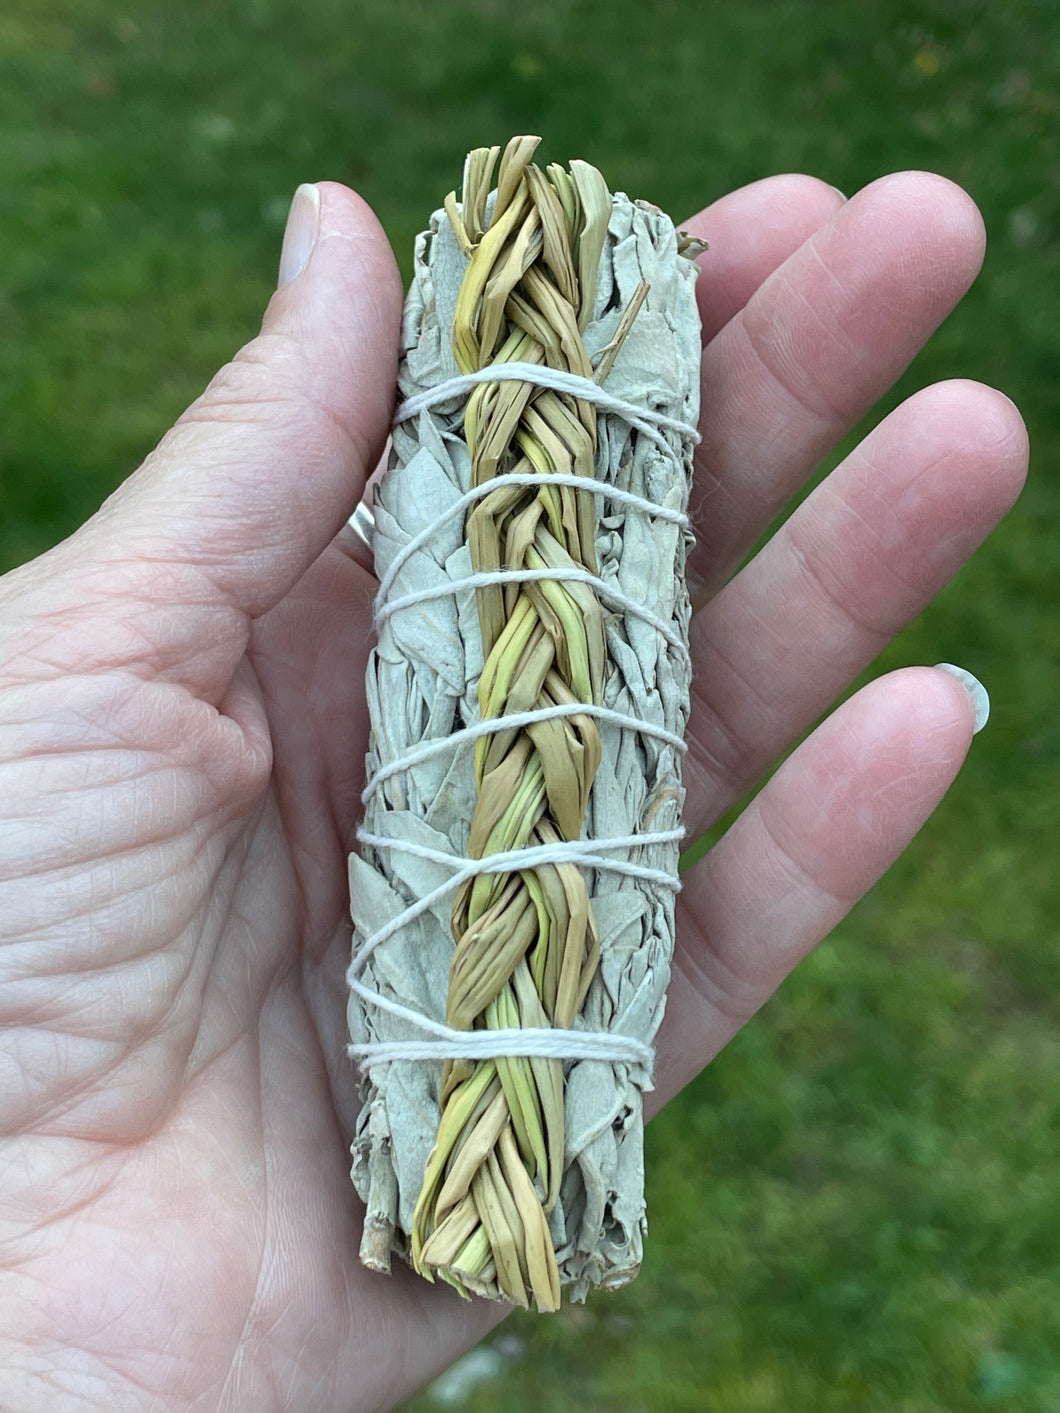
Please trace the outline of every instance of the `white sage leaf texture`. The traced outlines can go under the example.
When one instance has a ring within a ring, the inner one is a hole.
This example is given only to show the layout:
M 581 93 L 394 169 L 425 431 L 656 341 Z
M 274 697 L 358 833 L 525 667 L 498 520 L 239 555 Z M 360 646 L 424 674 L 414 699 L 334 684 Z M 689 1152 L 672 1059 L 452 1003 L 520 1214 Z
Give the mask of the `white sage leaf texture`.
M 590 1287 L 621 1285 L 637 1274 L 645 1230 L 642 1094 L 651 1078 L 639 1065 L 569 1060 L 565 1065 L 566 1152 L 561 1197 L 549 1221 L 567 1297 L 582 1300 Z M 694 426 L 698 420 L 700 344 L 694 262 L 678 254 L 674 226 L 659 209 L 616 193 L 585 343 L 592 358 L 609 342 L 641 279 L 651 287 L 605 383 L 607 392 Z M 483 658 L 473 592 L 467 589 L 400 610 L 384 621 L 366 673 L 371 735 L 368 777 L 424 742 L 442 740 L 479 719 L 476 691 Z M 406 1256 L 413 1213 L 437 1127 L 441 1061 L 368 1063 L 353 1154 L 353 1182 L 368 1208 L 361 1258 L 384 1269 L 392 1250 Z M 590 871 L 590 888 L 603 954 L 577 1026 L 653 1040 L 663 1013 L 673 947 L 674 893 L 663 887 L 604 869 Z M 469 489 L 470 459 L 462 434 L 463 394 L 395 426 L 390 464 L 376 491 L 374 551 L 380 578 L 399 551 Z M 602 722 L 602 761 L 594 783 L 583 839 L 670 830 L 679 824 L 683 801 L 678 750 L 655 737 Z M 473 744 L 466 742 L 388 778 L 368 800 L 364 826 L 372 834 L 423 844 L 463 860 L 474 806 Z M 597 497 L 599 575 L 687 640 L 690 613 L 683 570 L 691 539 L 686 529 Z M 416 241 L 414 277 L 404 311 L 399 393 L 404 399 L 458 375 L 450 344 L 454 305 L 466 262 L 441 209 Z M 689 711 L 689 659 L 639 616 L 608 609 L 605 706 L 681 735 Z M 441 1023 L 451 954 L 450 894 L 373 951 L 361 975 L 365 986 Z M 671 509 L 686 509 L 692 465 L 692 439 L 671 429 L 663 433 L 669 452 L 614 413 L 599 411 L 596 476 Z M 455 871 L 395 849 L 367 847 L 349 860 L 355 947 Z M 455 515 L 400 566 L 390 598 L 443 586 L 472 572 L 460 515 Z M 422 1029 L 350 994 L 349 1029 L 355 1042 L 424 1040 Z M 621 856 L 676 875 L 679 845 L 644 846 Z

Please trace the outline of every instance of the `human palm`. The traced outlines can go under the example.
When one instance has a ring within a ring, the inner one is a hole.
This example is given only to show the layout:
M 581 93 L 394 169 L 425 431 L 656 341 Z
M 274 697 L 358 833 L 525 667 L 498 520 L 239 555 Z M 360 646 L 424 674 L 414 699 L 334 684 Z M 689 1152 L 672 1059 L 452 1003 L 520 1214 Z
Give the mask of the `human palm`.
M 347 1174 L 357 1078 L 345 1058 L 346 860 L 356 822 L 367 732 L 362 684 L 374 580 L 342 528 L 385 441 L 396 371 L 401 290 L 390 247 L 367 207 L 343 187 L 321 183 L 316 244 L 312 198 L 299 211 L 263 332 L 215 380 L 141 468 L 78 534 L 0 583 L 0 1400 L 4 1409 L 339 1411 L 390 1407 L 482 1335 L 503 1311 L 396 1270 L 388 1280 L 358 1266 L 360 1209 Z M 813 178 L 777 177 L 733 193 L 687 224 L 712 242 L 699 284 L 704 326 L 703 417 L 693 502 L 699 543 L 692 559 L 694 675 L 686 822 L 693 838 L 739 799 L 957 569 L 1017 495 L 1027 461 L 1022 422 L 1005 397 L 975 383 L 946 383 L 917 394 L 878 426 L 740 573 L 733 568 L 827 450 L 882 393 L 972 280 L 982 254 L 982 226 L 968 198 L 940 178 L 908 173 L 875 183 L 849 202 Z M 684 876 L 674 977 L 657 1057 L 656 1107 L 696 1074 L 906 845 L 952 781 L 972 737 L 972 704 L 953 677 L 921 667 L 890 674 L 849 699 L 786 761 L 709 856 Z

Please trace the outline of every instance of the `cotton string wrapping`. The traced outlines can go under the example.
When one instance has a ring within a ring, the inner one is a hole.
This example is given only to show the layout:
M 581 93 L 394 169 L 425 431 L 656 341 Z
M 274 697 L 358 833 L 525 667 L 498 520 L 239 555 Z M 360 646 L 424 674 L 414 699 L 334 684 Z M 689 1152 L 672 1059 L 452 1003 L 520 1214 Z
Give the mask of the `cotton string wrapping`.
M 559 717 L 589 715 L 618 727 L 635 730 L 665 742 L 683 754 L 687 751 L 687 745 L 681 737 L 661 726 L 600 705 L 576 702 L 528 710 L 485 719 L 454 732 L 449 737 L 423 742 L 398 759 L 380 767 L 373 775 L 362 793 L 362 801 L 366 804 L 384 781 L 444 752 L 476 740 L 483 736 L 511 728 L 523 727 Z
M 666 454 L 673 454 L 673 449 L 656 428 L 663 427 L 676 431 L 698 444 L 701 439 L 698 429 L 682 421 L 650 409 L 639 407 L 606 391 L 596 382 L 567 371 L 531 363 L 512 361 L 493 364 L 452 378 L 407 398 L 396 410 L 393 420 L 395 425 L 442 401 L 472 389 L 483 382 L 528 381 L 538 386 L 551 388 L 597 404 L 604 410 L 623 416 L 632 426 L 655 442 Z
M 524 1057 L 555 1059 L 592 1059 L 639 1064 L 650 1074 L 654 1050 L 642 1041 L 610 1031 L 582 1031 L 553 1028 L 456 1030 L 386 998 L 358 979 L 373 950 L 468 879 L 479 874 L 510 871 L 553 863 L 570 863 L 630 875 L 678 892 L 680 881 L 668 872 L 609 857 L 609 851 L 680 841 L 684 828 L 607 839 L 571 840 L 465 859 L 358 827 L 357 840 L 372 847 L 405 851 L 454 868 L 453 877 L 411 904 L 362 942 L 353 954 L 347 974 L 348 986 L 365 1001 L 411 1022 L 430 1039 L 349 1044 L 346 1051 L 365 1068 L 389 1062 Z M 391 600 L 388 595 L 402 566 L 447 522 L 504 484 L 525 485 L 553 484 L 598 492 L 621 504 L 688 529 L 689 515 L 596 479 L 568 473 L 507 473 L 465 492 L 444 514 L 401 547 L 381 579 L 372 615 L 377 629 L 394 613 L 434 598 L 492 584 L 545 579 L 587 582 L 603 597 L 650 623 L 672 647 L 687 655 L 687 648 L 665 623 L 610 584 L 587 571 L 546 569 L 479 573 Z M 657 428 L 672 430 L 697 444 L 702 438 L 694 426 L 651 409 L 639 407 L 607 392 L 594 380 L 532 363 L 509 362 L 493 365 L 446 380 L 407 399 L 395 410 L 395 425 L 482 383 L 509 380 L 527 381 L 587 400 L 623 418 L 677 461 L 679 455 Z M 687 748 L 681 738 L 654 723 L 589 703 L 575 703 L 510 714 L 478 722 L 444 739 L 423 744 L 373 773 L 361 796 L 365 804 L 384 781 L 437 754 L 490 733 L 563 716 L 584 714 L 664 740 L 682 752 Z
M 417 533 L 398 550 L 380 582 L 375 601 L 377 605 L 385 601 L 396 575 L 410 557 L 428 541 L 440 528 L 459 515 L 479 499 L 506 485 L 554 485 L 581 490 L 601 491 L 616 503 L 643 510 L 656 518 L 688 528 L 690 521 L 686 512 L 658 505 L 653 501 L 591 477 L 567 472 L 534 472 L 504 472 L 469 490 L 445 510 L 433 523 Z M 363 501 L 355 513 L 362 511 Z
M 375 1063 L 414 1059 L 491 1058 L 502 1056 L 527 1056 L 557 1059 L 588 1058 L 641 1064 L 650 1071 L 652 1049 L 639 1040 L 609 1032 L 594 1032 L 558 1029 L 457 1031 L 383 997 L 356 979 L 373 949 L 470 877 L 551 863 L 572 863 L 625 874 L 678 891 L 680 882 L 669 873 L 591 851 L 621 849 L 680 841 L 685 832 L 681 828 L 610 839 L 567 841 L 493 854 L 480 859 L 461 860 L 438 850 L 358 830 L 357 840 L 372 846 L 396 848 L 459 869 L 452 878 L 410 905 L 362 943 L 351 963 L 347 979 L 352 990 L 363 998 L 441 1038 L 431 1042 L 379 1042 L 348 1046 L 349 1053 Z

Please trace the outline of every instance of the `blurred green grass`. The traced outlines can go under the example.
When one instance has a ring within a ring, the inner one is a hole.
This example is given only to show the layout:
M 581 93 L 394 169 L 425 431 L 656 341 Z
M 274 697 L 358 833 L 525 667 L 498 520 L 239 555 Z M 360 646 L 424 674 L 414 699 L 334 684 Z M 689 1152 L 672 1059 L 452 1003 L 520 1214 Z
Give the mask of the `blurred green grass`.
M 499 1377 L 466 1395 L 465 1408 L 628 1413 L 1011 1409 L 1023 1413 L 1060 1407 L 1060 1034 L 1060 888 L 1056 863 L 1060 790 L 1058 565 L 1060 174 L 1060 12 L 1054 0 L 750 0 L 740 6 L 641 0 L 352 0 L 185 0 L 7 0 L 0 32 L 0 568 L 22 561 L 71 531 L 134 466 L 223 361 L 254 332 L 271 290 L 287 202 L 298 181 L 329 177 L 353 184 L 381 215 L 407 277 L 413 234 L 458 178 L 467 147 L 540 131 L 548 161 L 579 155 L 601 166 L 613 187 L 648 197 L 683 219 L 728 188 L 779 170 L 810 170 L 850 192 L 889 169 L 928 167 L 964 184 L 983 210 L 991 240 L 985 269 L 974 289 L 859 433 L 913 389 L 950 375 L 992 382 L 1018 401 L 1030 425 L 1035 472 L 1021 502 L 969 568 L 879 659 L 873 673 L 909 662 L 960 661 L 989 685 L 994 713 L 949 798 L 897 867 L 648 1134 L 648 1259 L 633 1287 L 548 1320 L 514 1319 L 503 1328 Z M 408 1411 L 438 1406 L 425 1394 Z

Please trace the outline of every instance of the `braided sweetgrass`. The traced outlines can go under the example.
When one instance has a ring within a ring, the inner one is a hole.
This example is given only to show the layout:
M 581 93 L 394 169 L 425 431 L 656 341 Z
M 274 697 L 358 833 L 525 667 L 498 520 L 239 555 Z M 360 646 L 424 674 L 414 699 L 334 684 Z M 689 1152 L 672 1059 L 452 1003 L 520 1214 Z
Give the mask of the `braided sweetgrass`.
M 481 1062 L 449 1061 L 442 1075 L 440 1130 L 416 1209 L 412 1249 L 416 1269 L 526 1305 L 531 1294 L 541 1310 L 558 1308 L 559 1278 L 546 1219 L 558 1197 L 564 1150 L 563 1072 L 557 1059 L 512 1057 Z M 595 374 L 582 338 L 611 209 L 611 196 L 600 173 L 582 161 L 542 171 L 529 163 L 538 139 L 517 138 L 505 150 L 489 225 L 484 212 L 499 149 L 479 149 L 469 156 L 461 213 L 452 194 L 445 207 L 468 262 L 457 303 L 452 345 L 463 373 L 506 362 L 544 364 L 590 378 Z M 558 863 L 501 875 L 482 875 L 459 888 L 451 916 L 455 945 L 449 980 L 447 1023 L 456 1028 L 571 1027 L 599 960 L 599 940 L 585 878 L 576 866 Z M 604 610 L 592 585 L 544 579 L 476 589 L 484 664 L 477 692 L 482 719 L 569 703 L 601 703 L 606 661 Z M 599 730 L 592 716 L 565 716 L 480 738 L 474 763 L 478 797 L 467 846 L 470 857 L 579 838 L 601 753 Z M 593 477 L 597 412 L 593 403 L 526 382 L 487 382 L 472 392 L 463 418 L 474 487 L 508 471 L 568 472 Z M 594 497 L 550 483 L 540 488 L 506 485 L 481 500 L 466 520 L 473 570 L 596 569 Z
M 412 590 L 408 607 L 383 621 L 367 679 L 373 732 L 365 851 L 350 861 L 356 935 L 375 949 L 362 971 L 380 990 L 351 998 L 353 1052 L 424 1037 L 401 1018 L 413 1011 L 459 1032 L 558 1029 L 652 1036 L 660 1018 L 672 938 L 672 890 L 562 860 L 562 846 L 584 838 L 646 836 L 642 862 L 664 880 L 676 870 L 676 836 L 681 795 L 676 748 L 688 709 L 687 600 L 681 575 L 689 536 L 679 528 L 692 446 L 677 433 L 649 439 L 583 397 L 520 378 L 489 380 L 396 428 L 392 464 L 377 493 L 375 549 L 380 576 L 392 596 Z M 512 1055 L 429 1064 L 388 1052 L 385 1064 L 368 1064 L 353 1176 L 368 1205 L 362 1260 L 385 1269 L 394 1246 L 427 1278 L 441 1277 L 461 1291 L 556 1310 L 562 1287 L 619 1284 L 637 1271 L 643 1222 L 639 1095 L 649 1077 L 639 1065 Z M 499 147 L 469 154 L 460 203 L 452 193 L 417 249 L 417 276 L 407 304 L 402 392 L 511 362 L 574 374 L 687 424 L 697 415 L 698 328 L 689 248 L 658 210 L 611 195 L 601 174 L 583 161 L 541 170 L 531 162 L 538 138 L 514 138 L 503 153 L 491 195 Z M 373 945 L 410 900 L 440 891 L 432 855 L 474 858 L 559 845 L 557 861 L 467 877 L 444 908 L 435 901 L 377 949 Z M 464 726 L 530 711 L 532 723 L 489 730 L 443 763 L 429 744 Z M 513 473 L 594 478 L 594 487 L 506 482 L 482 493 L 456 523 L 445 508 L 463 493 Z M 668 510 L 665 523 L 617 506 L 601 519 L 600 480 Z M 666 633 L 615 612 L 587 579 L 612 584 Z M 448 601 L 435 588 L 439 571 L 453 583 L 474 574 L 501 578 Z M 606 712 L 646 724 L 643 740 L 606 723 Z M 398 1004 L 379 1012 L 364 998 L 378 994 Z M 401 766 L 410 748 L 423 762 Z

